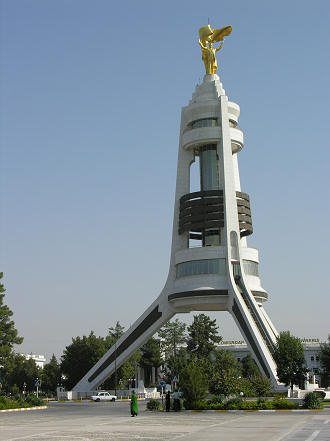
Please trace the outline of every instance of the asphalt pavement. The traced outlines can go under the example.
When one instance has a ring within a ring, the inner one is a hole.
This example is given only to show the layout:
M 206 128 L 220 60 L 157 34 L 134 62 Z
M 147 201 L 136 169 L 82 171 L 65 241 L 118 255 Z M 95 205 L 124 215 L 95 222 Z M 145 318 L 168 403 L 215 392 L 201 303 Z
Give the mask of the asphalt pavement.
M 307 412 L 192 412 L 188 411 L 178 412 L 150 412 L 146 410 L 146 402 L 139 401 L 139 415 L 133 419 L 130 415 L 129 402 L 99 403 L 85 401 L 81 402 L 50 403 L 48 409 L 20 412 L 0 413 L 0 441 L 14 441 L 18 440 L 33 441 L 170 441 L 178 440 L 188 441 L 330 441 L 330 408 L 321 411 Z

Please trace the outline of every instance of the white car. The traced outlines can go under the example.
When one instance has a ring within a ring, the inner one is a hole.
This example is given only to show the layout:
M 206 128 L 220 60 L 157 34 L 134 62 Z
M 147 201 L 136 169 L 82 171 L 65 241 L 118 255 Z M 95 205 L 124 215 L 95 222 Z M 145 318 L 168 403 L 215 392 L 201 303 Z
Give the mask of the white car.
M 107 392 L 98 392 L 97 394 L 92 396 L 91 399 L 96 402 L 103 401 L 112 401 L 114 402 L 117 398 L 117 396 L 115 395 L 113 395 Z

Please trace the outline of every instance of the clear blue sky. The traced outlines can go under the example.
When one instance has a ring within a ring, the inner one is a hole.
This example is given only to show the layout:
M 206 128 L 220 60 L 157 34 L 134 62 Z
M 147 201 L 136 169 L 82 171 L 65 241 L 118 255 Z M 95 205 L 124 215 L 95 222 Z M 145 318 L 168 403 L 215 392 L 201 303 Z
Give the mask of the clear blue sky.
M 255 233 L 248 242 L 260 250 L 262 284 L 269 292 L 269 301 L 265 306 L 278 330 L 290 330 L 297 336 L 326 338 L 330 330 L 330 297 L 327 274 L 329 270 L 329 81 L 330 49 L 329 39 L 330 5 L 328 1 L 251 1 L 219 2 L 181 1 L 37 0 L 8 0 L 1 3 L 1 266 L 7 291 L 5 300 L 13 311 L 16 324 L 24 340 L 18 351 L 60 355 L 73 337 L 94 332 L 103 336 L 117 320 L 127 328 L 160 293 L 166 279 L 169 262 L 181 107 L 187 104 L 204 69 L 198 44 L 198 29 L 209 21 L 213 27 L 233 26 L 219 57 L 219 73 L 229 99 L 241 105 L 240 125 L 245 132 L 245 147 L 239 156 L 242 189 L 250 194 Z M 227 313 L 214 314 L 225 339 L 240 338 L 236 328 Z

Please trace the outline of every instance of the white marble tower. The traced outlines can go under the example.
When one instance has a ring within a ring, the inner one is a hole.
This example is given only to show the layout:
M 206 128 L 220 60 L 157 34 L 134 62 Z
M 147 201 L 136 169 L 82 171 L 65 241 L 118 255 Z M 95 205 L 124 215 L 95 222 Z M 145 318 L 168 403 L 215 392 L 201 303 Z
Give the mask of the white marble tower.
M 237 155 L 243 147 L 243 133 L 238 124 L 240 107 L 228 99 L 217 74 L 206 74 L 201 85 L 197 86 L 189 104 L 182 109 L 173 228 L 171 257 L 168 278 L 160 295 L 120 339 L 77 384 L 73 390 L 86 392 L 94 389 L 102 383 L 123 363 L 175 314 L 193 311 L 227 311 L 232 315 L 260 369 L 272 381 L 274 388 L 278 387 L 275 362 L 271 356 L 277 333 L 263 307 L 263 303 L 267 300 L 267 292 L 262 288 L 258 273 L 258 250 L 248 247 L 246 237 L 253 233 L 249 197 L 241 191 Z M 200 189 L 196 192 L 191 192 L 190 170 L 194 161 L 199 163 Z

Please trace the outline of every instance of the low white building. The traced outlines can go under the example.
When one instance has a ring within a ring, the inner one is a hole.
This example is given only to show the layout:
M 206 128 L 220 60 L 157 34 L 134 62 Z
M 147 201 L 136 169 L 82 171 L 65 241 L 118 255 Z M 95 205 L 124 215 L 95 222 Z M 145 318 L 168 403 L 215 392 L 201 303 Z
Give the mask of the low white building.
M 42 369 L 43 369 L 46 362 L 46 359 L 44 355 L 38 354 L 40 355 L 32 354 L 19 354 L 26 358 L 26 360 L 32 359 L 35 361 L 36 365 Z
M 305 359 L 308 370 L 308 383 L 313 384 L 320 385 L 321 378 L 320 377 L 321 368 L 320 359 L 320 352 L 321 352 L 319 339 L 314 338 L 310 339 L 304 337 L 301 341 L 303 345 L 304 349 Z M 239 361 L 246 356 L 250 352 L 247 345 L 244 341 L 233 340 L 231 341 L 223 341 L 220 343 L 220 347 L 225 350 L 229 350 L 237 359 Z
M 321 383 L 321 377 L 320 373 L 322 369 L 320 361 L 320 356 L 321 352 L 319 339 L 301 339 L 304 349 L 306 364 L 309 372 L 308 373 L 309 377 L 308 380 L 310 384 L 316 383 L 320 385 Z

